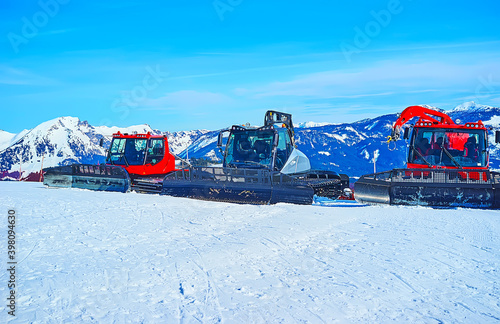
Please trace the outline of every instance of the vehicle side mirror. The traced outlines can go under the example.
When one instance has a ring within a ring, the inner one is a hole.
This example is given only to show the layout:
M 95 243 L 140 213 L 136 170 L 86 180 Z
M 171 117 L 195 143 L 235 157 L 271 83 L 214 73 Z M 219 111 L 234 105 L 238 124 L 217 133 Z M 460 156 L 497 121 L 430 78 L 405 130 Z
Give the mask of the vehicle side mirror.
M 221 148 L 223 143 L 223 132 L 221 131 L 218 136 L 218 140 L 217 145 L 218 148 Z
M 104 138 L 101 138 L 99 142 L 100 147 L 103 147 L 104 143 Z
M 279 138 L 278 134 L 275 134 L 273 141 L 273 147 L 277 147 L 279 143 Z
M 495 133 L 495 143 L 500 143 L 500 131 L 497 130 Z
M 404 133 L 403 137 L 405 140 L 409 139 L 409 127 L 407 127 L 404 129 Z

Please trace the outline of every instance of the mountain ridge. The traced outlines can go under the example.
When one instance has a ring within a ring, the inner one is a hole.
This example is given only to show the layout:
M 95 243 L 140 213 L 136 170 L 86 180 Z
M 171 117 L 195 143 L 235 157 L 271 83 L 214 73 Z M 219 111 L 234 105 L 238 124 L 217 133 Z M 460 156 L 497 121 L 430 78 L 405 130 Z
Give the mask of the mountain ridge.
M 183 158 L 205 158 L 214 159 L 221 158 L 217 145 L 218 130 L 196 130 L 173 132 L 155 130 L 146 124 L 121 127 L 93 126 L 77 117 L 65 116 L 49 120 L 29 130 L 25 130 L 17 134 L 0 131 L 0 177 L 25 177 L 30 173 L 37 173 L 43 167 L 81 163 L 104 163 L 106 150 L 110 143 L 110 136 L 117 131 L 124 133 L 143 133 L 162 134 L 167 136 L 171 151 Z M 394 113 L 348 123 L 337 123 L 311 122 L 299 123 L 295 129 L 297 147 L 309 157 L 313 168 L 330 170 L 345 173 L 352 177 L 358 177 L 363 174 L 405 166 L 408 145 L 402 140 L 387 146 L 386 138 L 398 114 Z M 459 119 L 461 123 L 480 120 L 488 126 L 500 128 L 500 108 L 477 104 L 473 102 L 467 102 L 445 112 L 454 120 Z M 494 143 L 494 134 L 490 131 L 490 165 L 492 169 L 500 169 L 500 147 Z M 105 141 L 104 147 L 98 146 L 101 138 Z M 2 144 L 7 147 L 2 150 Z

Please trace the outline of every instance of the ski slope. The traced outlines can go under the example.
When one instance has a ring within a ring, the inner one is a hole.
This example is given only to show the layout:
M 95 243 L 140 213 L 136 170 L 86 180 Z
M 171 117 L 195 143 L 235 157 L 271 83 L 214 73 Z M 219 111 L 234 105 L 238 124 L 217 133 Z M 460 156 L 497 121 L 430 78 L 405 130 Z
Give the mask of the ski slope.
M 237 205 L 152 195 L 95 192 L 75 189 L 48 189 L 37 183 L 0 182 L 2 223 L 0 231 L 7 232 L 7 209 L 15 208 L 17 217 L 18 255 L 17 276 L 18 284 L 16 319 L 8 315 L 3 302 L 0 306 L 0 322 L 23 323 L 389 323 L 499 323 L 500 317 L 500 211 L 462 209 L 440 210 L 418 207 L 395 207 L 363 206 L 353 203 L 322 203 L 312 206 L 280 204 L 272 206 Z M 0 294 L 5 302 L 8 292 L 6 271 L 0 271 Z M 3 233 L 0 243 L 3 267 L 7 266 L 6 239 Z

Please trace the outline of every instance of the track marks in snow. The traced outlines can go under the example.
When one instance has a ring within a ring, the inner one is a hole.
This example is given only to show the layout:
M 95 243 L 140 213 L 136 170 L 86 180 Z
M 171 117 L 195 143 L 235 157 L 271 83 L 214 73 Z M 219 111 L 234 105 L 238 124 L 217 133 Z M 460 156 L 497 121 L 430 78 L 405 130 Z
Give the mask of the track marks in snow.
M 205 269 L 201 259 L 197 261 L 191 257 L 200 258 L 199 254 L 191 255 L 189 250 L 185 250 L 181 262 L 176 262 L 175 267 L 178 286 L 178 292 L 180 296 L 178 304 L 178 310 L 180 322 L 191 322 L 194 320 L 203 323 L 216 323 L 222 321 L 221 308 L 217 288 L 211 277 L 210 272 Z
M 496 322 L 500 317 L 500 286 L 498 281 L 500 265 L 500 220 L 497 212 L 461 209 L 451 210 L 435 210 L 423 208 L 376 207 L 366 206 L 359 208 L 279 205 L 273 206 L 250 206 L 196 201 L 187 199 L 133 194 L 99 193 L 80 190 L 46 190 L 35 184 L 1 184 L 14 186 L 0 205 L 19 208 L 20 252 L 26 257 L 19 266 L 23 322 L 43 322 L 47 317 L 62 322 L 171 322 L 194 323 L 241 322 L 245 323 L 294 322 L 328 323 L 343 322 L 369 323 L 378 322 Z

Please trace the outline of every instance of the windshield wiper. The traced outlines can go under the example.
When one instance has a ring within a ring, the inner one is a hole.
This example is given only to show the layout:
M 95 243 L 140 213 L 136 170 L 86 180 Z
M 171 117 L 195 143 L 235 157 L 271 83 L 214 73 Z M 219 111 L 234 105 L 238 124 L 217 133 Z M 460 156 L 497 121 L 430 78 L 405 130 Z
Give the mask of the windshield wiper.
M 119 161 L 122 157 L 125 164 L 128 168 L 130 165 L 128 162 L 128 161 L 124 154 L 120 154 L 119 156 L 118 154 Z M 121 164 L 117 164 L 115 160 L 114 162 L 111 158 L 111 154 L 106 160 L 106 163 L 108 163 L 112 165 L 123 165 Z
M 414 147 L 412 148 L 420 157 L 428 166 L 432 168 L 433 165 L 427 161 L 421 153 Z
M 441 146 L 442 149 L 447 155 L 458 167 L 463 168 L 462 165 L 459 164 L 454 158 L 448 150 L 443 146 L 442 148 Z

